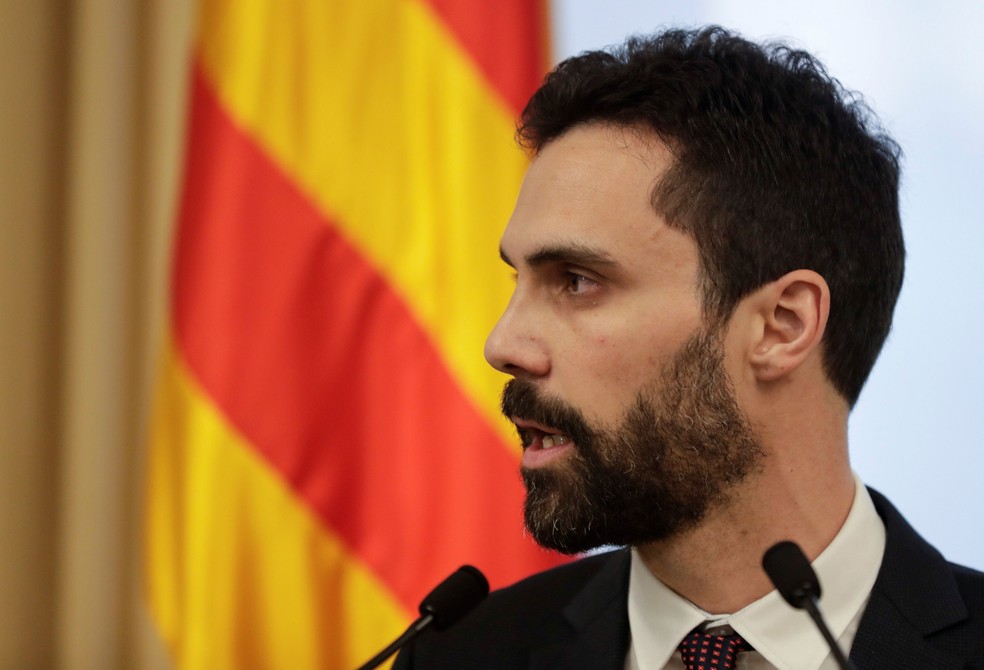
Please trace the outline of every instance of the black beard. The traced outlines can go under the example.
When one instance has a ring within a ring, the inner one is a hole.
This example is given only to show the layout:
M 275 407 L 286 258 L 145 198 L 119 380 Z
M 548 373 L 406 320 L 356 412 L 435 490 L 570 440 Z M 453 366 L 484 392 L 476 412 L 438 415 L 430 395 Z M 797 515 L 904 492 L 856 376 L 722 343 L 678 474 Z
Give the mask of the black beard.
M 710 510 L 727 502 L 733 487 L 761 464 L 762 449 L 738 404 L 724 366 L 720 342 L 714 332 L 701 331 L 686 342 L 665 368 L 657 384 L 641 391 L 616 428 L 591 427 L 580 411 L 555 398 L 542 397 L 534 383 L 518 378 L 505 386 L 502 401 L 503 414 L 533 421 L 568 435 L 575 446 L 560 465 L 521 469 L 527 492 L 524 513 L 526 527 L 538 544 L 570 555 L 605 545 L 634 545 L 667 539 L 697 526 Z

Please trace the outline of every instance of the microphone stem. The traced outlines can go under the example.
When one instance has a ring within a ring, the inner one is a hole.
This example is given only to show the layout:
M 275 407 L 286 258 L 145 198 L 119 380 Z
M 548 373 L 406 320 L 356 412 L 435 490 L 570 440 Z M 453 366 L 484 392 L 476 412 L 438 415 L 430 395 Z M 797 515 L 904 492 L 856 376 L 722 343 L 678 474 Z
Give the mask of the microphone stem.
M 823 619 L 819 607 L 816 596 L 810 595 L 802 600 L 802 604 L 816 624 L 829 646 L 837 664 L 843 670 L 856 670 L 855 666 L 845 655 Z
M 404 645 L 415 637 L 434 621 L 434 614 L 427 614 L 416 619 L 407 629 L 403 634 L 366 663 L 356 670 L 371 670 L 379 666 Z

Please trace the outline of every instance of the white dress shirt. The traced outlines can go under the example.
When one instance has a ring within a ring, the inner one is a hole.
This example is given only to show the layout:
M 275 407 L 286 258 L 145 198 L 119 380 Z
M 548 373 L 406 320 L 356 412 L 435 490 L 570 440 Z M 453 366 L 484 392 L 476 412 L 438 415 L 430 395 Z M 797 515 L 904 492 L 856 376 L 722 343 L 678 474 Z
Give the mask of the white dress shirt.
M 632 550 L 628 597 L 628 611 L 631 639 L 625 670 L 680 670 L 684 668 L 677 646 L 686 635 L 699 626 L 716 633 L 727 634 L 734 630 L 755 649 L 738 655 L 737 670 L 835 670 L 837 666 L 826 643 L 806 612 L 791 608 L 775 590 L 733 614 L 713 614 L 704 611 L 672 591 L 650 573 L 637 552 Z M 852 507 L 840 531 L 812 564 L 821 584 L 821 610 L 834 636 L 846 652 L 850 649 L 881 564 L 885 545 L 885 529 L 863 484 L 855 474 L 856 490 Z

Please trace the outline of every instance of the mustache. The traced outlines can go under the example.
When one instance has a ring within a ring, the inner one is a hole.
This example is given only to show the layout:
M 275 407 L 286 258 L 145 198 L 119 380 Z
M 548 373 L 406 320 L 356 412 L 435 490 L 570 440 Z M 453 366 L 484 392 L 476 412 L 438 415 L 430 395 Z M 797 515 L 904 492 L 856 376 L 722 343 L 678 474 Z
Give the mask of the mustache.
M 513 379 L 506 384 L 503 390 L 501 404 L 501 411 L 507 418 L 517 417 L 549 427 L 569 436 L 576 446 L 587 446 L 595 437 L 594 432 L 578 409 L 557 398 L 547 397 L 531 382 L 520 379 Z

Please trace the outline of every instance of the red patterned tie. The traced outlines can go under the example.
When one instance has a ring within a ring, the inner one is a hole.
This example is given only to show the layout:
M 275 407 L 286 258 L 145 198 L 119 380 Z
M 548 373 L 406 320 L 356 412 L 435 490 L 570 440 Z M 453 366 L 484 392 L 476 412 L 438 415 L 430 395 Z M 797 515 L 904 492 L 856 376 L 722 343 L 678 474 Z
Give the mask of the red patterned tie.
M 685 668 L 689 670 L 734 670 L 738 652 L 752 649 L 738 634 L 724 636 L 704 633 L 695 630 L 686 637 L 679 645 Z

